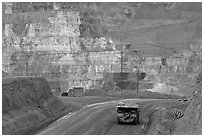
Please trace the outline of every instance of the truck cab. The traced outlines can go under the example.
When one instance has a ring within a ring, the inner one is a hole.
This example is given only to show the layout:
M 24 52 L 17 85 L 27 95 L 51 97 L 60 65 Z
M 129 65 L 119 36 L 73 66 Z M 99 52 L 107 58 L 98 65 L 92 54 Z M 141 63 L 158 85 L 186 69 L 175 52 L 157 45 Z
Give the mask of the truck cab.
M 139 123 L 139 117 L 140 107 L 139 105 L 134 103 L 121 101 L 122 102 L 119 102 L 116 109 L 117 113 L 117 122 L 118 124 L 125 123 L 131 123 L 137 125 L 135 124 Z

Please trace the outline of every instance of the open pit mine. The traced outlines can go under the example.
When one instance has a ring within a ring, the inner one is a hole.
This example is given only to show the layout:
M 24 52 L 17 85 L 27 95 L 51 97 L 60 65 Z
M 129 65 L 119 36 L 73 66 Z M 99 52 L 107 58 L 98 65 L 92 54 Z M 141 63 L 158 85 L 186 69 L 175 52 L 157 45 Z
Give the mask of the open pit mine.
M 202 135 L 202 129 L 202 6 L 202 2 L 2 2 L 2 131 L 2 135 L 33 135 L 37 134 L 50 135 L 174 135 Z

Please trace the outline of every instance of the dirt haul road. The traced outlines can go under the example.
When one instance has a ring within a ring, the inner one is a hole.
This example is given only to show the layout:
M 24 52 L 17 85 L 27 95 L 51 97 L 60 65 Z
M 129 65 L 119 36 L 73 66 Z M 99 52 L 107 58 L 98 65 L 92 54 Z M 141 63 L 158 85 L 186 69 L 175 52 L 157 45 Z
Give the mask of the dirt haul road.
M 176 101 L 175 100 L 149 99 L 127 99 L 130 101 L 140 104 L 141 108 L 140 117 L 140 123 L 136 125 L 126 124 L 122 124 L 118 125 L 117 122 L 117 117 L 116 106 L 119 101 L 113 101 L 93 104 L 85 107 L 85 108 L 78 111 L 72 114 L 68 115 L 65 116 L 54 123 L 39 133 L 39 134 L 50 135 L 48 134 L 55 135 L 61 135 L 59 134 L 68 135 L 119 135 L 117 134 L 124 135 L 141 135 L 146 133 L 149 127 L 148 123 L 150 118 L 151 114 L 157 110 L 162 109 L 165 105 L 169 106 Z

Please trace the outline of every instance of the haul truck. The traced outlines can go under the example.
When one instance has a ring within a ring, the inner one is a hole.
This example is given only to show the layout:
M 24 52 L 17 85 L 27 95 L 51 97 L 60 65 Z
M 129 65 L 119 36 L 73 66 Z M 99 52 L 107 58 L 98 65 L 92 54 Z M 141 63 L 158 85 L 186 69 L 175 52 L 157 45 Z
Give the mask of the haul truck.
M 137 125 L 135 124 L 139 123 L 139 118 L 140 106 L 138 104 L 134 103 L 121 101 L 122 102 L 119 102 L 116 109 L 117 113 L 117 121 L 118 119 L 117 123 L 119 124 L 124 123 L 131 123 Z

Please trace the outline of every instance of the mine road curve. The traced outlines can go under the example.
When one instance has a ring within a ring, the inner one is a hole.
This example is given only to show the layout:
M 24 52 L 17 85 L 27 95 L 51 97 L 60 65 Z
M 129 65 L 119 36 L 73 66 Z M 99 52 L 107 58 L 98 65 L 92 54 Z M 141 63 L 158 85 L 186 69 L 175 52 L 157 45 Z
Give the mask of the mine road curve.
M 152 110 L 161 109 L 162 109 L 162 104 L 169 104 L 169 105 L 174 102 L 175 102 L 175 100 L 153 99 L 129 99 L 127 100 L 133 101 L 139 103 L 141 107 L 140 118 L 140 123 L 136 125 L 124 124 L 117 125 L 117 119 L 116 106 L 119 101 L 113 101 L 95 104 L 90 105 L 72 114 L 63 117 L 40 132 L 37 134 L 52 135 L 62 135 L 60 134 L 67 135 L 119 135 L 117 134 L 124 135 L 141 135 L 146 133 L 147 128 L 144 128 L 144 124 L 147 120 L 149 116 L 145 115 Z

